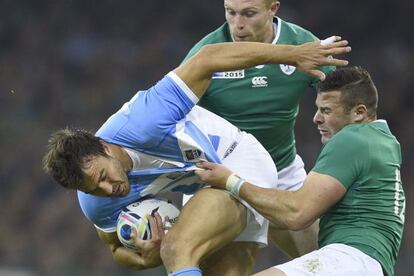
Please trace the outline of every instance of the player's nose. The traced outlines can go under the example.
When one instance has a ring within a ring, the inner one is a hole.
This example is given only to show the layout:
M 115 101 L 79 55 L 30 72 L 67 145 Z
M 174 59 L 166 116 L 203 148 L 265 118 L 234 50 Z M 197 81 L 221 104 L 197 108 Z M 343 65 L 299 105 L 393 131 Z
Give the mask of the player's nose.
M 236 15 L 234 19 L 234 23 L 236 28 L 239 29 L 243 29 L 245 25 L 243 16 L 239 15 Z
M 323 117 L 320 113 L 319 110 L 317 110 L 313 118 L 313 122 L 318 125 L 319 123 L 320 125 L 323 121 Z

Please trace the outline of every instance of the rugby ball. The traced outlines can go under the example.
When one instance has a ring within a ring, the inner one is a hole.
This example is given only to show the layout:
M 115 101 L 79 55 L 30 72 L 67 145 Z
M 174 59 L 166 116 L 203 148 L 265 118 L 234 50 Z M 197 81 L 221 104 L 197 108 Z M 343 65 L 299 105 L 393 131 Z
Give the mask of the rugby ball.
M 149 222 L 146 215 L 151 215 L 157 212 L 159 213 L 162 219 L 165 233 L 177 220 L 180 212 L 178 208 L 169 201 L 157 198 L 150 198 L 133 203 L 124 208 L 119 215 L 117 222 L 117 236 L 121 243 L 127 248 L 136 249 L 132 237 L 131 239 L 132 228 L 136 228 L 139 239 L 146 240 L 151 239 L 151 231 Z

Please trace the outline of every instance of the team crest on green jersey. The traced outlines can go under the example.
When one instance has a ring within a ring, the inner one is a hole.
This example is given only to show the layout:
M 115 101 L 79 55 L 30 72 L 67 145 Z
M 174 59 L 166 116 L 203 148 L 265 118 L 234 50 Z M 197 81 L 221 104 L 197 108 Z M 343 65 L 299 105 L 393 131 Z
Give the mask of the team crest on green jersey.
M 280 64 L 280 68 L 283 73 L 287 75 L 291 75 L 296 69 L 296 67 L 291 65 Z

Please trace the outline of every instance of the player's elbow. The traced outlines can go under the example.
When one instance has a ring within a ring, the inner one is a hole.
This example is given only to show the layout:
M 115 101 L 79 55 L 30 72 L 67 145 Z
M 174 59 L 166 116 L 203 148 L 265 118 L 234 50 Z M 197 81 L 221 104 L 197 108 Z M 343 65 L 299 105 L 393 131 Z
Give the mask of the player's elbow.
M 196 68 L 203 68 L 203 70 L 205 70 L 207 74 L 211 75 L 214 71 L 214 66 L 213 61 L 214 63 L 214 58 L 213 58 L 217 49 L 214 44 L 206 44 L 208 45 L 204 45 L 194 57 L 194 62 L 198 63 Z
M 214 55 L 214 52 L 217 50 L 215 45 L 213 44 L 206 44 L 201 47 L 198 53 L 201 57 L 206 57 L 207 59 Z
M 305 229 L 311 225 L 315 220 L 315 219 L 309 216 L 305 209 L 301 208 L 296 208 L 290 212 L 286 217 L 285 224 L 287 229 L 295 231 L 299 231 Z

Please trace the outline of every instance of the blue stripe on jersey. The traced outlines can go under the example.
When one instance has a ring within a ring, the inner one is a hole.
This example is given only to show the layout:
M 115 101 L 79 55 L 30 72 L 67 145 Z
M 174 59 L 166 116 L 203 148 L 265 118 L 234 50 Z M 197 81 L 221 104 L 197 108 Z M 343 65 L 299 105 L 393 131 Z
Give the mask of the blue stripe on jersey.
M 186 121 L 185 126 L 185 133 L 189 134 L 202 148 L 206 157 L 208 161 L 221 164 L 221 161 L 217 155 L 217 154 L 216 150 L 212 144 L 210 139 L 207 138 L 205 134 L 202 133 L 199 129 L 194 123 L 190 121 Z
M 170 168 L 145 170 L 141 170 L 131 171 L 128 175 L 131 184 L 138 184 L 140 186 L 145 185 L 145 188 L 140 190 L 142 196 L 153 196 L 162 191 L 178 191 L 182 192 L 186 194 L 192 194 L 203 185 L 195 182 L 199 181 L 198 177 L 196 177 L 194 173 L 195 166 L 190 167 L 180 168 Z
M 217 152 L 220 141 L 220 136 L 214 135 L 212 135 L 208 134 L 208 136 L 215 151 Z

